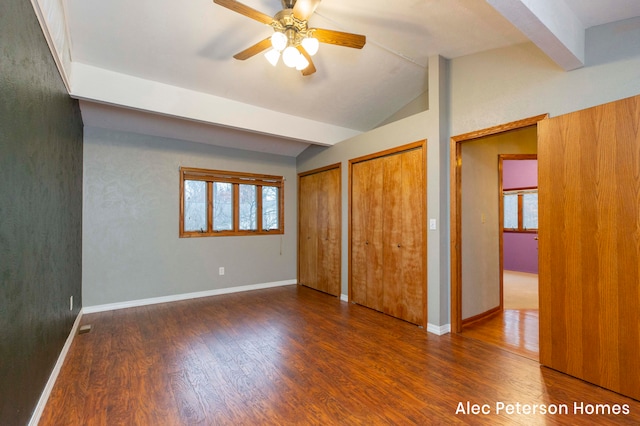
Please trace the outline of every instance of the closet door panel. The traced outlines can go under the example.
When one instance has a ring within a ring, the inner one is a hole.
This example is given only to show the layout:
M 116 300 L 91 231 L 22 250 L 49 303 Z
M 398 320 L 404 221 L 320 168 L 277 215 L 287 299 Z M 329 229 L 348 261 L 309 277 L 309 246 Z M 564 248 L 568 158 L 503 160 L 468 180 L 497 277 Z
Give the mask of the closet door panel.
M 401 299 L 405 308 L 403 319 L 416 324 L 424 325 L 426 299 L 426 239 L 425 235 L 426 215 L 424 172 L 424 159 L 422 149 L 405 152 L 402 156 L 401 190 L 401 209 L 402 213 L 401 230 L 401 269 L 402 273 L 401 280 L 404 284 L 401 288 Z
M 318 278 L 317 289 L 336 296 L 340 295 L 340 240 L 341 224 L 340 217 L 341 213 L 340 200 L 340 168 L 336 168 L 319 173 L 319 177 L 317 197 L 317 221 L 318 225 L 317 240 L 317 258 L 319 267 L 317 269 Z
M 351 210 L 350 215 L 351 225 L 350 266 L 350 301 L 362 305 L 366 305 L 367 262 L 366 239 L 367 241 L 366 229 L 366 225 L 368 214 L 366 210 L 366 187 L 368 172 L 368 167 L 366 163 L 356 163 L 351 166 Z
M 384 227 L 385 233 L 385 266 L 384 311 L 390 315 L 422 326 L 424 315 L 424 285 L 425 281 L 424 266 L 424 211 L 423 158 L 421 150 L 416 149 L 386 158 L 384 177 L 385 199 L 386 210 Z
M 383 265 L 382 250 L 382 163 L 378 160 L 371 160 L 358 163 L 352 165 L 351 229 L 351 301 L 370 307 L 377 310 L 382 310 L 382 269 Z
M 402 202 L 402 159 L 403 153 L 382 158 L 384 162 L 383 188 L 384 196 L 384 224 L 383 228 L 384 268 L 383 282 L 384 282 L 383 312 L 403 320 L 406 315 L 406 308 L 403 298 L 403 287 L 408 284 L 402 281 L 402 258 L 403 254 L 402 239 L 402 223 L 403 219 Z
M 317 199 L 318 185 L 318 177 L 314 174 L 300 177 L 299 184 L 299 273 L 299 283 L 316 289 L 317 283 L 317 239 L 316 218 L 318 207 Z

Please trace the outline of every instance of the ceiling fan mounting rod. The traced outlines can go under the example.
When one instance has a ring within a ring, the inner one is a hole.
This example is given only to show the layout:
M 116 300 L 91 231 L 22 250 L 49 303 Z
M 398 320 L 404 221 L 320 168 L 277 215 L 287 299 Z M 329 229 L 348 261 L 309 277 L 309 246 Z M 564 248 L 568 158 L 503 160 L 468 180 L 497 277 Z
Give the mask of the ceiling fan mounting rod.
M 283 9 L 293 9 L 294 5 L 295 7 L 296 0 L 282 0 Z

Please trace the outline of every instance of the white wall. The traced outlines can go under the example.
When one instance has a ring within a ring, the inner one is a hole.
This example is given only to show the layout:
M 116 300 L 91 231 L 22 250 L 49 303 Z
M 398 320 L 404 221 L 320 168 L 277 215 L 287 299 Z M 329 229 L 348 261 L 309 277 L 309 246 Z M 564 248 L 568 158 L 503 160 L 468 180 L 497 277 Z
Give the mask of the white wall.
M 240 286 L 296 280 L 296 239 L 297 225 L 296 202 L 297 184 L 294 158 L 257 153 L 137 134 L 89 127 L 85 129 L 84 140 L 83 263 L 83 303 L 85 307 Z M 179 204 L 179 166 L 197 167 L 285 176 L 285 234 L 253 237 L 178 238 Z M 225 276 L 218 275 L 219 266 L 225 267 Z

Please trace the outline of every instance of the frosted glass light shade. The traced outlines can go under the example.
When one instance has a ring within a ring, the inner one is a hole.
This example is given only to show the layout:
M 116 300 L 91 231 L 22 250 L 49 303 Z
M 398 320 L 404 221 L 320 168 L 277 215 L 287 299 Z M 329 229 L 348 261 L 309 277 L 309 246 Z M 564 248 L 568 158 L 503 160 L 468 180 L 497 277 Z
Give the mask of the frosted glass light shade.
M 271 65 L 276 66 L 280 57 L 280 52 L 275 49 L 270 49 L 270 50 L 266 52 L 264 56 L 268 60 Z
M 301 43 L 303 47 L 307 52 L 310 56 L 312 56 L 316 54 L 319 48 L 319 41 L 316 39 L 312 37 L 307 37 L 303 39 Z
M 283 61 L 287 67 L 294 67 L 297 65 L 299 56 L 301 56 L 300 52 L 294 47 L 293 46 L 289 46 L 284 50 L 282 54 Z
M 279 52 L 280 52 L 285 49 L 287 45 L 287 40 L 288 42 L 286 35 L 280 32 L 274 32 L 274 33 L 271 38 L 271 43 L 273 48 Z
M 296 65 L 296 69 L 300 71 L 303 70 L 309 66 L 309 61 L 303 56 L 305 55 L 300 54 L 297 61 Z

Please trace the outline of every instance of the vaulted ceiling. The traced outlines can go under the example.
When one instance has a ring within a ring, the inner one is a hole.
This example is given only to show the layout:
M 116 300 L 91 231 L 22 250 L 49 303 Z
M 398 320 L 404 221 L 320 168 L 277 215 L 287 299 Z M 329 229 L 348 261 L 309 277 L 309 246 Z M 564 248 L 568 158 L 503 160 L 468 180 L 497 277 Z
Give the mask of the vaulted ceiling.
M 179 1 L 175 0 L 32 0 L 71 95 L 80 100 L 85 124 L 147 133 L 195 141 L 295 156 L 311 143 L 330 145 L 380 125 L 408 105 L 410 113 L 427 107 L 422 97 L 427 90 L 428 58 L 438 54 L 448 59 L 531 41 L 566 71 L 584 66 L 585 29 L 591 27 L 640 15 L 640 1 L 630 0 L 323 0 L 309 20 L 310 26 L 367 35 L 367 44 L 360 50 L 322 43 L 313 60 L 318 72 L 306 77 L 280 63 L 274 67 L 261 54 L 243 61 L 233 59 L 233 55 L 274 33 L 271 27 L 206 0 Z M 281 0 L 243 0 L 242 3 L 273 17 L 282 7 Z

